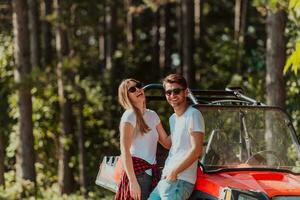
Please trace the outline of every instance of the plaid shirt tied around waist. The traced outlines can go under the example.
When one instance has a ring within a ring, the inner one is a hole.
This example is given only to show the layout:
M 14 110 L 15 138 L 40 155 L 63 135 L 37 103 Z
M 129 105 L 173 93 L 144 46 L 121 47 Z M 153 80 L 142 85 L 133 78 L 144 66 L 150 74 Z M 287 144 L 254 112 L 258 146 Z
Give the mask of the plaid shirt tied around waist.
M 134 171 L 136 175 L 137 175 L 145 171 L 145 170 L 152 169 L 152 187 L 154 188 L 157 184 L 159 180 L 159 171 L 157 165 L 158 164 L 153 164 L 153 165 L 142 159 L 137 157 L 132 157 Z M 127 175 L 124 170 L 118 189 L 118 190 L 115 197 L 115 200 L 133 200 L 133 199 L 130 195 L 129 179 L 128 179 Z

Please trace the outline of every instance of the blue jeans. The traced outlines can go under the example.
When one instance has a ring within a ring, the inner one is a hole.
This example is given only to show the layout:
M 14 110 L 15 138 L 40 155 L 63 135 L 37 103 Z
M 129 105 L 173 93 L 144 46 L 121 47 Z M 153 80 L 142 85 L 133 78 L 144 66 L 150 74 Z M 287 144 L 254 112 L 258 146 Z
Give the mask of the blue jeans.
M 182 180 L 170 181 L 165 179 L 161 179 L 158 184 L 149 197 L 148 200 L 185 200 L 189 198 L 193 191 L 194 187 L 194 185 L 188 182 Z

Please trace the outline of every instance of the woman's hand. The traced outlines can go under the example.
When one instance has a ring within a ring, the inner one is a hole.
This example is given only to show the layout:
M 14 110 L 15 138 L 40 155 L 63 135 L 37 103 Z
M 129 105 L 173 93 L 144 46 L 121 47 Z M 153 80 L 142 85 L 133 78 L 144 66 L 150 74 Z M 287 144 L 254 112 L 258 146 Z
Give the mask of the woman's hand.
M 134 182 L 129 182 L 130 194 L 131 197 L 135 200 L 141 200 L 141 190 L 140 186 L 137 181 L 132 181 Z

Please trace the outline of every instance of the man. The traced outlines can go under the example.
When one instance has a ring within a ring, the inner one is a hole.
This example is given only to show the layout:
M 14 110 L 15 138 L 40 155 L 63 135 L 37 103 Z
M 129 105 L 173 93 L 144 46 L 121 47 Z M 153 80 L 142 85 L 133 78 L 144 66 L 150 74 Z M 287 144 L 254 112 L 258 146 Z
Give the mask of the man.
M 197 161 L 202 152 L 202 148 L 205 129 L 202 114 L 198 110 L 191 106 L 189 106 L 186 98 L 188 95 L 188 90 L 186 80 L 180 75 L 176 74 L 172 74 L 163 79 L 163 84 L 165 91 L 165 95 L 168 102 L 173 108 L 175 112 L 169 119 L 171 134 L 172 145 L 165 163 L 162 174 L 162 177 L 157 186 L 150 195 L 149 200 L 157 200 L 161 199 L 166 200 L 183 200 L 188 199 L 192 192 L 196 181 L 197 171 Z

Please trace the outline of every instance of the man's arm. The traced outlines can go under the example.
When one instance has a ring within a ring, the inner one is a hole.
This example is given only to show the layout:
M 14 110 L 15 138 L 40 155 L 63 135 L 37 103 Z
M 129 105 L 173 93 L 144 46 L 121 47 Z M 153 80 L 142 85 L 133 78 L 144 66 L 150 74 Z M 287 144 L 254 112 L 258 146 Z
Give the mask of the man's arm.
M 204 133 L 200 132 L 192 132 L 190 135 L 191 144 L 192 146 L 190 150 L 186 155 L 171 171 L 166 177 L 166 179 L 171 181 L 175 181 L 177 177 L 177 174 L 183 171 L 189 167 L 195 161 L 199 158 L 202 153 L 203 145 Z

